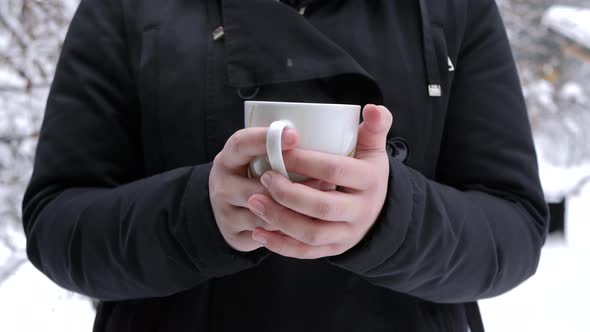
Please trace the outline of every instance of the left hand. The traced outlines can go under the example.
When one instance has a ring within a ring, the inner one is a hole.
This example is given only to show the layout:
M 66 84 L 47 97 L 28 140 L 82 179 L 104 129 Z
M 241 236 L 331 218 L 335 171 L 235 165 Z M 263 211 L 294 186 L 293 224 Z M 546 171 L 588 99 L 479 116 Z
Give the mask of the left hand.
M 315 179 L 338 186 L 339 190 L 323 191 L 301 184 L 293 183 L 278 173 L 271 171 L 264 174 L 261 180 L 271 197 L 264 194 L 255 194 L 249 198 L 248 203 L 250 210 L 279 232 L 271 232 L 258 228 L 252 233 L 252 239 L 260 243 L 270 250 L 284 256 L 302 259 L 313 259 L 338 255 L 350 249 L 360 242 L 374 224 L 383 206 L 387 191 L 389 172 L 389 164 L 386 148 L 387 134 L 392 124 L 392 115 L 384 106 L 366 105 L 363 111 L 364 120 L 359 129 L 355 158 L 299 149 L 294 149 L 283 153 L 287 170 Z

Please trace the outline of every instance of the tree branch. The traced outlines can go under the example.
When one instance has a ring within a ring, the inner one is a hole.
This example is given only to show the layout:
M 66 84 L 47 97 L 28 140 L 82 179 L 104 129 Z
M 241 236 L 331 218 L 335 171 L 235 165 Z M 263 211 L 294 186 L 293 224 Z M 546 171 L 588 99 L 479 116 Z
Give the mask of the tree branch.
M 42 83 L 34 83 L 29 86 L 22 86 L 6 85 L 4 86 L 0 85 L 0 93 L 4 92 L 11 93 L 16 93 L 20 92 L 25 93 L 29 91 L 30 90 L 44 88 L 49 88 L 52 84 L 48 82 L 44 82 Z
M 581 192 L 585 187 L 586 185 L 590 183 L 590 175 L 587 175 L 580 180 L 566 195 L 566 197 L 576 196 L 581 194 Z
M 9 278 L 17 271 L 20 266 L 27 262 L 27 258 L 20 256 L 15 258 L 14 254 L 3 267 L 0 271 L 0 284 L 1 284 Z
M 14 252 L 18 251 L 18 250 L 10 240 L 7 235 L 8 234 L 2 233 L 0 235 L 0 240 L 10 251 L 14 253 Z
M 15 39 L 21 49 L 25 49 L 28 43 L 16 30 L 9 22 L 0 11 L 0 25 L 2 25 L 6 27 L 6 28 L 9 32 Z

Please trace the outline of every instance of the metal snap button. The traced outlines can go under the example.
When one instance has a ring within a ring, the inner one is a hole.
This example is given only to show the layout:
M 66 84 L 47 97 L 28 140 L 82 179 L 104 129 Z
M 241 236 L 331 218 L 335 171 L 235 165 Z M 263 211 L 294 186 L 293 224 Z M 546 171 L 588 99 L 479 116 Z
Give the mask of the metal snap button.
M 260 87 L 256 86 L 258 87 L 244 88 L 238 88 L 237 91 L 238 97 L 239 95 L 242 99 L 249 100 L 255 98 L 258 94 L 260 90 Z
M 395 137 L 387 140 L 387 152 L 395 159 L 404 162 L 408 159 L 409 155 L 409 149 L 407 141 L 401 137 Z

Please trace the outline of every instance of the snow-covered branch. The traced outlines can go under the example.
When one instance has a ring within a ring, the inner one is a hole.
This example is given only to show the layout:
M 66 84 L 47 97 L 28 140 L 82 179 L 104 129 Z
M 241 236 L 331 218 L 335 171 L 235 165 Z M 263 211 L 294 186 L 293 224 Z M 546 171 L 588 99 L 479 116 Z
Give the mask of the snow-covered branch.
M 15 256 L 10 257 L 0 270 L 0 285 L 17 271 L 20 266 L 27 262 L 27 258 L 23 256 L 17 255 L 13 255 Z
M 69 0 L 1 0 L 0 5 L 0 66 L 11 72 L 26 82 L 22 85 L 25 90 L 31 86 L 49 82 L 52 77 L 58 54 L 67 28 L 67 24 L 72 13 L 72 7 Z M 0 86 L 9 85 L 13 82 L 7 82 L 5 77 L 0 77 Z

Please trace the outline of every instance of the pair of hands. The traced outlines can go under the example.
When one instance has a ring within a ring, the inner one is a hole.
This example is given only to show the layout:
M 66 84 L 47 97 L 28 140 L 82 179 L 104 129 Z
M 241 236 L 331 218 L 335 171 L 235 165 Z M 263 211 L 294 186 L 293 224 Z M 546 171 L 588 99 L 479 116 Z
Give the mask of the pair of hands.
M 254 158 L 266 154 L 266 138 L 267 128 L 249 128 L 238 131 L 228 139 L 223 149 L 215 158 L 209 179 L 209 195 L 215 218 L 223 237 L 230 246 L 238 251 L 249 252 L 264 246 L 271 251 L 284 256 L 302 259 L 314 259 L 342 254 L 360 242 L 375 222 L 384 204 L 388 184 L 389 164 L 386 149 L 387 134 L 392 124 L 392 114 L 384 106 L 366 105 L 363 111 L 363 121 L 359 128 L 355 158 L 339 156 L 296 148 L 299 140 L 297 132 L 291 129 L 284 130 L 282 140 L 285 165 L 289 171 L 304 175 L 313 179 L 301 184 L 292 182 L 278 173 L 271 171 L 267 172 L 259 179 L 248 179 L 248 165 Z

